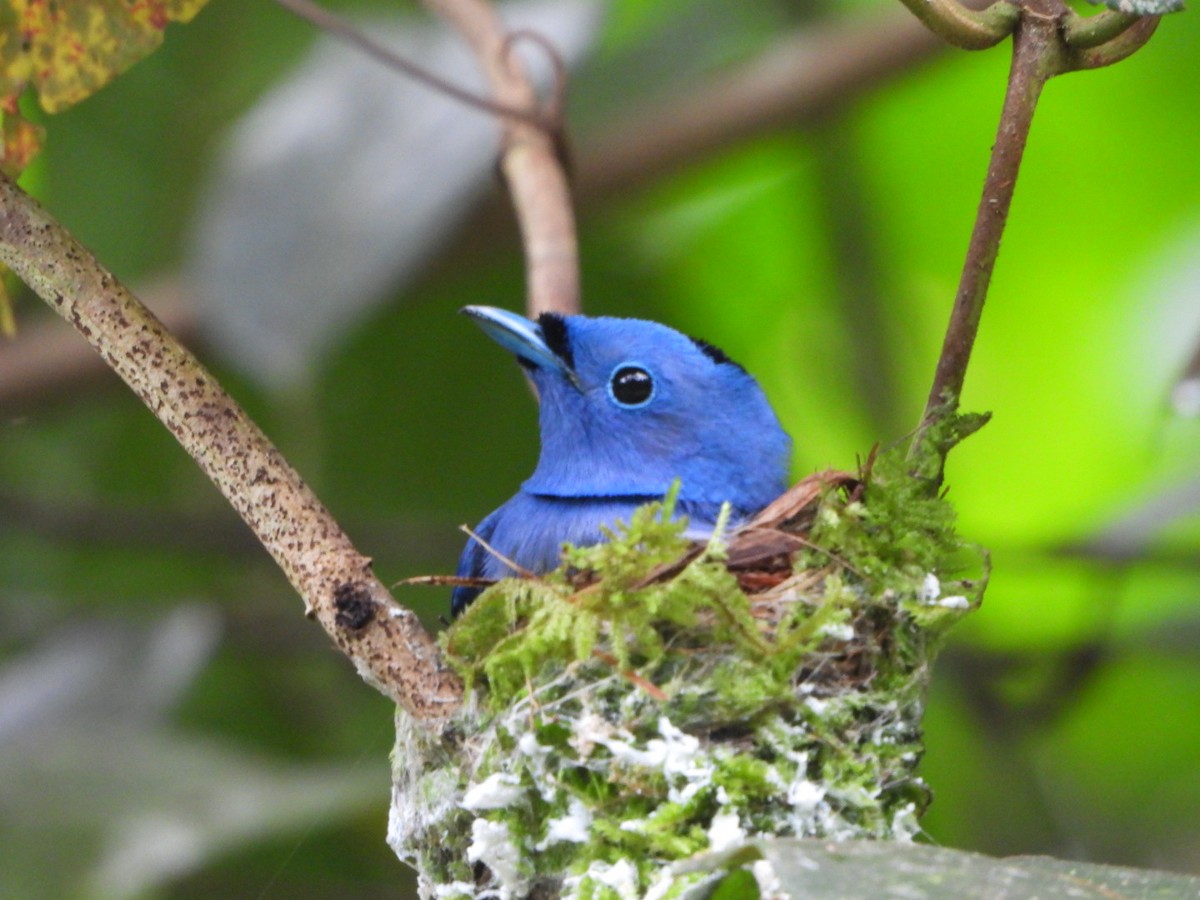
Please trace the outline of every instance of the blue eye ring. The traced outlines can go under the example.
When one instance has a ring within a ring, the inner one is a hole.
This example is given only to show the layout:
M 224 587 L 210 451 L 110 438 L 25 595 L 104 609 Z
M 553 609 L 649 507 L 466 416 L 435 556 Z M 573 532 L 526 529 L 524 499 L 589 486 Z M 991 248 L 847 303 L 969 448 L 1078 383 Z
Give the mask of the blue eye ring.
M 645 406 L 653 400 L 656 392 L 655 380 L 648 368 L 636 362 L 626 361 L 615 367 L 608 380 L 607 391 L 610 398 L 616 405 L 626 409 L 637 409 Z

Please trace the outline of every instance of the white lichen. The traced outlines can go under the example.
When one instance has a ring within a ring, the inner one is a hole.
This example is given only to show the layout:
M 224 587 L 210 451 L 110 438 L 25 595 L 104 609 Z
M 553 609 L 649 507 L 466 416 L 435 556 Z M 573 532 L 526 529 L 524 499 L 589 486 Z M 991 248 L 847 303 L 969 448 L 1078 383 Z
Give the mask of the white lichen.
M 830 638 L 837 641 L 849 641 L 853 639 L 854 635 L 854 629 L 853 625 L 847 622 L 831 622 L 821 626 L 818 630 L 819 634 Z
M 601 861 L 591 863 L 581 878 L 567 878 L 563 886 L 569 891 L 576 890 L 586 882 L 611 889 L 620 900 L 640 900 L 640 880 L 637 867 L 629 860 L 623 858 L 612 864 Z
M 527 881 L 521 873 L 520 868 L 524 855 L 514 841 L 507 823 L 491 821 L 478 817 L 471 824 L 471 841 L 466 850 L 467 860 L 472 863 L 480 862 L 487 866 L 498 881 L 498 900 L 524 897 Z
M 772 865 L 767 859 L 757 860 L 751 864 L 751 871 L 755 878 L 759 891 L 761 900 L 793 900 L 790 896 L 783 891 L 783 886 Z M 799 855 L 797 861 L 802 865 L 809 861 Z
M 803 777 L 798 777 L 788 786 L 787 795 L 787 801 L 797 813 L 803 816 L 809 816 L 816 810 L 825 797 L 826 792 L 825 788 Z
M 563 842 L 576 843 L 586 843 L 590 838 L 590 830 L 593 819 L 592 811 L 577 797 L 571 797 L 568 813 L 564 816 L 550 819 L 547 824 L 547 833 L 545 838 L 537 844 L 536 849 L 541 851 L 554 844 Z
M 918 811 L 915 804 L 909 803 L 895 810 L 892 817 L 892 825 L 893 839 L 902 842 L 911 842 L 921 831 L 918 819 Z
M 502 809 L 511 805 L 525 796 L 525 790 L 521 787 L 519 775 L 503 772 L 498 772 L 489 776 L 481 782 L 468 787 L 460 804 L 465 809 L 471 811 Z
M 469 898 L 474 896 L 475 888 L 473 883 L 462 881 L 455 881 L 445 884 L 437 885 L 433 888 L 434 896 L 438 900 L 456 900 L 463 897 Z
M 722 851 L 741 844 L 745 841 L 747 834 L 740 824 L 739 816 L 735 813 L 719 813 L 714 816 L 707 832 L 710 851 Z
M 935 573 L 931 572 L 925 575 L 924 580 L 918 594 L 918 599 L 927 602 L 931 602 L 937 600 L 941 592 L 941 587 L 940 580 Z

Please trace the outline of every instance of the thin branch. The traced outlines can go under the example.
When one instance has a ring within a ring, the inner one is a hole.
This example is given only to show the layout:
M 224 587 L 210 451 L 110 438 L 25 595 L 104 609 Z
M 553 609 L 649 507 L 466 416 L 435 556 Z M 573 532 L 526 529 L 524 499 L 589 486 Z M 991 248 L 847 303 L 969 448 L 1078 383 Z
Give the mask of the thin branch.
M 307 615 L 316 618 L 366 679 L 427 725 L 434 725 L 458 709 L 462 695 L 461 683 L 443 664 L 436 644 L 412 612 L 396 604 L 372 572 L 370 560 L 358 553 L 328 512 L 273 445 L 201 365 L 124 286 L 38 204 L 6 177 L 0 177 L 0 259 L 78 330 L 165 425 L 214 482 L 263 543 L 305 601 Z
M 1062 0 L 1021 0 L 1020 19 L 1014 31 L 1013 58 L 998 132 L 950 320 L 922 420 L 912 444 L 913 456 L 929 458 L 925 451 L 933 449 L 938 469 L 922 473 L 936 485 L 941 483 L 941 467 L 949 443 L 928 447 L 929 428 L 956 413 L 968 364 L 1011 203 L 1021 160 L 1038 99 L 1045 83 L 1056 74 L 1110 64 L 1128 56 L 1148 40 L 1157 25 L 1157 17 L 1149 17 L 1120 29 L 1125 19 L 1106 19 L 1088 31 L 1075 30 L 1076 47 L 1069 44 L 1066 35 L 1074 21 Z M 1115 37 L 1097 46 L 1079 47 L 1106 36 L 1109 28 L 1116 31 Z
M 1081 16 L 1073 11 L 1069 11 L 1062 28 L 1063 39 L 1069 47 L 1080 50 L 1096 47 L 1113 40 L 1143 18 L 1136 14 L 1114 10 L 1107 10 L 1098 14 L 1087 16 Z
M 280 5 L 324 31 L 342 39 L 368 56 L 441 93 L 469 106 L 502 118 L 510 118 L 544 128 L 546 124 L 536 108 L 505 106 L 460 87 L 393 52 L 344 19 L 310 0 L 275 0 Z
M 1070 68 L 1074 70 L 1101 68 L 1123 60 L 1141 48 L 1155 32 L 1161 17 L 1155 16 L 1148 16 L 1142 18 L 1106 43 L 1072 54 Z
M 527 281 L 526 310 L 531 317 L 549 311 L 570 314 L 580 312 L 579 262 L 575 223 L 568 182 L 560 157 L 560 147 L 553 131 L 520 122 L 505 120 L 500 164 L 510 190 L 521 232 L 526 261 Z M 497 102 L 506 107 L 537 109 L 538 98 L 519 58 L 511 50 L 512 38 L 487 0 L 423 0 L 425 5 L 459 31 L 472 48 L 484 70 Z
M 956 409 L 1011 203 L 1023 153 L 1041 90 L 1053 72 L 1045 63 L 1058 39 L 1057 26 L 1053 18 L 1027 17 L 1015 34 L 1012 63 L 1000 123 L 950 319 L 923 418 L 914 446 L 921 440 L 927 427 L 943 412 Z
M 894 9 L 856 18 L 826 22 L 783 36 L 743 66 L 688 86 L 685 94 L 655 98 L 598 135 L 581 142 L 577 169 L 577 196 L 581 204 L 619 196 L 687 163 L 699 160 L 739 142 L 778 128 L 790 130 L 844 110 L 865 94 L 945 52 L 946 46 L 904 10 Z
M 564 137 L 564 122 L 569 74 L 566 63 L 556 47 L 545 35 L 531 29 L 520 29 L 506 34 L 503 53 L 511 55 L 516 44 L 522 41 L 531 42 L 538 46 L 550 61 L 554 74 L 551 97 L 545 108 L 542 123 L 536 123 L 557 133 L 552 136 L 561 141 Z
M 970 9 L 957 0 L 901 0 L 908 9 L 932 32 L 957 47 L 970 50 L 986 49 L 995 45 L 1012 33 L 1020 16 L 1020 9 L 1016 4 L 1001 0 L 982 10 Z
M 515 572 L 520 577 L 528 579 L 536 578 L 535 573 L 517 563 L 494 548 L 466 524 L 460 526 L 460 530 L 464 532 L 490 555 L 497 560 Z

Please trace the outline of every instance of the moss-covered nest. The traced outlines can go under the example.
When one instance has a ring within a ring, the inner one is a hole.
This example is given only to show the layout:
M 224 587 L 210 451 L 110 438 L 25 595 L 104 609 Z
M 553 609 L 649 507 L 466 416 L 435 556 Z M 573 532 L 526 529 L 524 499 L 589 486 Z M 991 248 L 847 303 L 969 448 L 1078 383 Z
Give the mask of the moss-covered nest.
M 931 794 L 914 772 L 920 757 L 924 691 L 937 647 L 945 630 L 979 602 L 986 577 L 983 557 L 956 536 L 951 507 L 896 454 L 869 461 L 857 476 L 831 471 L 803 480 L 747 526 L 728 532 L 721 522 L 707 545 L 690 545 L 672 514 L 673 496 L 641 509 L 602 546 L 565 549 L 563 567 L 541 578 L 507 580 L 489 588 L 443 636 L 443 647 L 468 684 L 468 704 L 438 741 L 400 715 L 389 839 L 399 856 L 417 866 L 423 897 L 676 897 L 698 889 L 707 876 L 675 873 L 670 864 L 706 850 L 721 850 L 755 835 L 911 840 Z M 767 893 L 771 877 L 758 870 Z

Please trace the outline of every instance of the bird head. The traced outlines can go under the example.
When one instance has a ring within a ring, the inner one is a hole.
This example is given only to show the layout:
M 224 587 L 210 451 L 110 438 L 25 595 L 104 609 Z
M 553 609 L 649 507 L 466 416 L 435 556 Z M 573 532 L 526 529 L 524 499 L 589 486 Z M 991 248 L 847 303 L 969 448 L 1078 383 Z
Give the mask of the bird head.
M 531 494 L 561 497 L 661 497 L 678 478 L 681 501 L 708 504 L 728 502 L 741 514 L 758 510 L 786 488 L 791 444 L 756 380 L 717 348 L 653 321 L 545 313 L 534 321 L 501 309 L 471 305 L 463 309 L 493 339 L 515 355 L 528 372 L 539 396 L 541 448 L 537 469 L 522 487 Z

